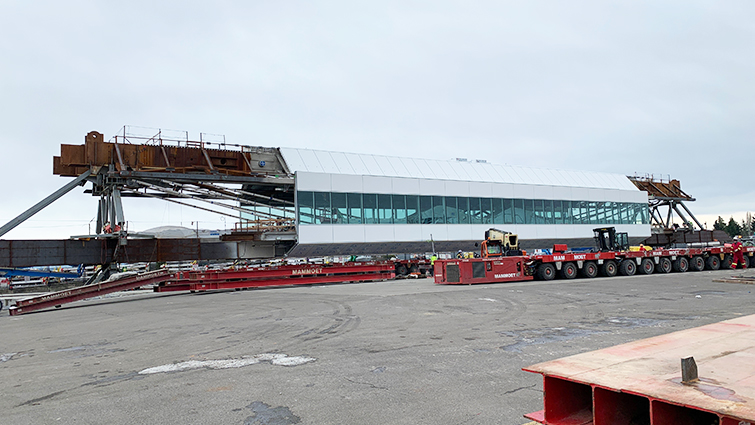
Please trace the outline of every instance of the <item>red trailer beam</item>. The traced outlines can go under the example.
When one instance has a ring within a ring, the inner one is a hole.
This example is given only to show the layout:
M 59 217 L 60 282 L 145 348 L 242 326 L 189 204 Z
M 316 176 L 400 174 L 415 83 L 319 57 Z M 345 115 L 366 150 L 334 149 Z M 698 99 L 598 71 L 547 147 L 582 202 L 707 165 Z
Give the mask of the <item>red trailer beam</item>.
M 366 263 L 353 263 L 318 265 L 281 266 L 262 268 L 253 268 L 238 270 L 217 270 L 179 273 L 176 280 L 155 287 L 156 292 L 178 291 L 185 290 L 207 290 L 296 285 L 329 283 L 359 282 L 390 279 L 395 277 L 394 266 L 393 262 L 370 262 Z
M 16 305 L 9 308 L 10 315 L 18 315 L 42 309 L 56 306 L 111 293 L 135 288 L 145 285 L 156 284 L 167 281 L 173 278 L 173 274 L 166 270 L 159 270 L 161 271 L 150 272 L 113 281 L 83 286 L 72 289 L 64 290 L 22 300 L 16 301 Z

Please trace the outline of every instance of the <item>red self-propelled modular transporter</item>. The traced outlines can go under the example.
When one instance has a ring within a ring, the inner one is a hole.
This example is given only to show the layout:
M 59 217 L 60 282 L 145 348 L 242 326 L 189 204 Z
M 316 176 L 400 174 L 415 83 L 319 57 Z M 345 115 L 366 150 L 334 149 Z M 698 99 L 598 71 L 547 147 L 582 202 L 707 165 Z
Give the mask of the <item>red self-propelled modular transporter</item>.
M 475 284 L 501 282 L 534 280 L 529 257 L 521 256 L 512 256 L 510 257 L 486 258 L 442 260 L 436 261 L 434 267 L 434 278 L 436 284 Z

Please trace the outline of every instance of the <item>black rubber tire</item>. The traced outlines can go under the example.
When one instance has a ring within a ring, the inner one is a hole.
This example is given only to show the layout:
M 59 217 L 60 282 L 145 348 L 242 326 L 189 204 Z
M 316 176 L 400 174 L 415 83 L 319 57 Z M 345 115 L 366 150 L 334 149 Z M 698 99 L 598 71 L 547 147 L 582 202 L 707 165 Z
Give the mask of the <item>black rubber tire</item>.
M 664 257 L 659 259 L 659 263 L 656 267 L 656 271 L 660 273 L 669 273 L 672 271 L 673 267 L 671 260 L 667 257 Z
M 412 264 L 409 268 L 409 273 L 417 273 L 419 272 L 419 268 L 417 264 Z
M 721 265 L 720 258 L 716 255 L 710 255 L 706 260 L 706 268 L 709 270 L 719 270 Z
M 580 271 L 581 275 L 586 278 L 595 278 L 598 274 L 598 267 L 596 263 L 592 261 L 588 261 L 583 264 L 583 265 L 582 269 Z
M 538 279 L 548 281 L 554 279 L 556 275 L 556 271 L 554 265 L 549 263 L 543 263 L 538 266 L 537 271 L 537 275 Z
M 607 260 L 609 261 L 605 261 L 601 267 L 601 274 L 606 277 L 615 277 L 618 272 L 618 268 L 615 261 L 611 260 Z
M 699 256 L 696 256 L 691 259 L 690 264 L 690 271 L 700 271 L 704 270 L 705 266 L 705 261 L 703 257 Z
M 648 258 L 644 258 L 641 263 L 640 267 L 639 268 L 639 273 L 648 275 L 653 273 L 655 270 L 655 265 L 652 259 Z
M 686 257 L 677 257 L 677 259 L 673 261 L 673 270 L 680 273 L 687 272 L 689 268 L 689 262 Z
M 743 268 L 749 268 L 750 266 L 751 259 L 752 257 L 745 256 L 743 257 L 744 261 L 743 265 L 744 264 Z
M 563 263 L 560 273 L 562 278 L 567 279 L 573 279 L 577 276 L 578 272 L 578 270 L 576 264 L 572 263 L 573 262 Z
M 395 272 L 397 276 L 404 276 L 408 274 L 408 270 L 405 264 L 400 264 L 396 267 L 396 271 Z
M 637 270 L 637 265 L 634 259 L 625 259 L 620 263 L 619 268 L 619 273 L 624 276 L 632 276 L 636 274 Z
M 731 269 L 732 261 L 732 256 L 728 254 L 726 254 L 721 262 L 721 269 Z

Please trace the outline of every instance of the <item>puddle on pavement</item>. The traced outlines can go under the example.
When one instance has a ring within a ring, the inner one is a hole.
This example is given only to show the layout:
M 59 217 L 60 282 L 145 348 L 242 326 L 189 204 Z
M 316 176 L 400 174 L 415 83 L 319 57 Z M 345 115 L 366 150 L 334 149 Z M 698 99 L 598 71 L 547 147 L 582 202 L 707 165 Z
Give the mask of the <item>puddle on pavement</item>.
M 289 408 L 281 406 L 272 408 L 268 404 L 258 401 L 256 401 L 246 407 L 253 411 L 252 415 L 246 418 L 243 425 L 291 425 L 301 423 L 301 418 L 293 414 Z

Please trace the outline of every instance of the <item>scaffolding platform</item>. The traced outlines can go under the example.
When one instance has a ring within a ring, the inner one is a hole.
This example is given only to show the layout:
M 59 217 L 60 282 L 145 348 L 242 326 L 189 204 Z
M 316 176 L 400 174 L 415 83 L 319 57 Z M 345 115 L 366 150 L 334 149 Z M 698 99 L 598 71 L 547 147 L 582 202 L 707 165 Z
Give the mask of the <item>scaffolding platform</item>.
M 543 374 L 544 383 L 544 409 L 524 416 L 541 424 L 558 425 L 633 425 L 638 424 L 661 425 L 683 424 L 694 425 L 750 425 L 755 423 L 755 315 L 752 315 L 572 356 L 527 367 L 525 371 Z M 681 358 L 694 357 L 699 374 L 699 379 L 682 382 Z

